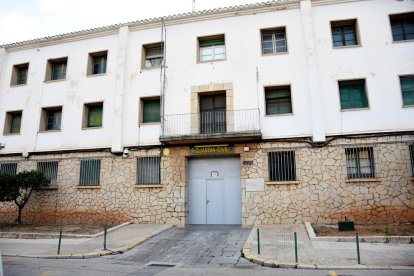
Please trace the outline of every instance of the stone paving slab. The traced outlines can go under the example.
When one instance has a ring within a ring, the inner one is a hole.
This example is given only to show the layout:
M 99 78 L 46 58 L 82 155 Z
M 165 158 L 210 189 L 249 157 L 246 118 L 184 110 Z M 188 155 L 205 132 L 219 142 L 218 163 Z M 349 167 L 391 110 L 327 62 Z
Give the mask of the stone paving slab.
M 295 266 L 294 235 L 296 231 L 298 239 L 298 262 L 301 266 L 306 265 L 322 267 L 325 266 L 353 266 L 357 265 L 357 258 L 356 243 L 348 242 L 339 242 L 319 241 L 311 240 L 307 234 L 305 226 L 301 224 L 295 225 L 281 225 L 259 226 L 260 232 L 260 256 L 257 250 L 257 238 L 256 229 L 253 229 L 246 244 L 245 248 L 249 258 L 253 259 L 271 260 L 277 263 L 286 263 L 291 266 Z M 394 244 L 372 243 L 360 243 L 360 248 L 361 264 L 367 266 L 412 266 L 414 269 L 414 244 Z

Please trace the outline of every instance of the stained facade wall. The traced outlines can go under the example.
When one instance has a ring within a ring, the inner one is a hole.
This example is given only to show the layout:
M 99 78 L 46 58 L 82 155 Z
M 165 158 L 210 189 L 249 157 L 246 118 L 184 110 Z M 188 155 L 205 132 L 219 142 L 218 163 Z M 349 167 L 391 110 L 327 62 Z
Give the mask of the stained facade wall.
M 326 147 L 318 148 L 312 147 L 305 143 L 266 142 L 235 145 L 235 153 L 240 156 L 242 206 L 242 224 L 247 225 L 311 222 L 326 223 L 334 223 L 346 217 L 360 222 L 410 222 L 414 220 L 414 182 L 408 145 L 414 140 L 413 136 L 394 136 L 392 137 L 361 139 L 337 139 Z M 170 155 L 161 157 L 161 185 L 137 186 L 137 156 L 160 156 L 160 148 L 147 150 L 131 151 L 130 157 L 124 158 L 107 152 L 95 153 L 77 153 L 33 156 L 26 160 L 12 157 L 2 158 L 0 162 L 18 161 L 18 171 L 36 168 L 36 161 L 53 160 L 59 161 L 57 189 L 35 191 L 23 213 L 24 222 L 111 224 L 129 221 L 140 223 L 166 223 L 185 226 L 187 213 L 187 165 L 190 154 L 190 147 L 170 147 Z M 373 148 L 375 167 L 375 178 L 359 180 L 347 180 L 345 147 L 369 146 Z M 276 182 L 269 182 L 268 163 L 268 152 L 294 149 L 296 156 L 296 181 L 280 183 Z M 86 158 L 101 158 L 101 183 L 99 187 L 78 187 L 80 160 Z M 0 222 L 11 222 L 15 219 L 17 210 L 13 203 L 0 203 Z M 254 161 L 249 166 L 243 161 Z M 249 147 L 249 151 L 244 151 L 244 147 Z

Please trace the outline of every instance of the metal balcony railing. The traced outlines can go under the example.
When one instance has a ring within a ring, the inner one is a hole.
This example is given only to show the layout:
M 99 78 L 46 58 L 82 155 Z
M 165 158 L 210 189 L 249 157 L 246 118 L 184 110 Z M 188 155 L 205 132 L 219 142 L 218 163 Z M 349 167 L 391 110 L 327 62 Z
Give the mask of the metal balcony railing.
M 230 134 L 258 132 L 260 131 L 259 114 L 259 109 L 245 109 L 243 110 L 211 111 L 206 112 L 182 114 L 164 115 L 163 121 L 164 125 L 162 135 L 163 138 L 168 137 L 175 137 L 191 135 L 201 135 L 206 136 L 218 134 Z

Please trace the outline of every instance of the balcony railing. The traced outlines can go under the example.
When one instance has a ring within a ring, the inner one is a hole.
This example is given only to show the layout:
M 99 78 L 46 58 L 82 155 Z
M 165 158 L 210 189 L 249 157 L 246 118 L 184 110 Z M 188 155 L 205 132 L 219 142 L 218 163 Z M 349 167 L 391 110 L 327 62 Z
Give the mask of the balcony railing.
M 206 112 L 182 114 L 165 115 L 163 121 L 164 125 L 161 137 L 164 140 L 168 138 L 187 136 L 195 136 L 204 137 L 226 135 L 236 135 L 246 133 L 260 133 L 259 113 L 259 109 L 246 109 L 244 110 L 210 111 Z

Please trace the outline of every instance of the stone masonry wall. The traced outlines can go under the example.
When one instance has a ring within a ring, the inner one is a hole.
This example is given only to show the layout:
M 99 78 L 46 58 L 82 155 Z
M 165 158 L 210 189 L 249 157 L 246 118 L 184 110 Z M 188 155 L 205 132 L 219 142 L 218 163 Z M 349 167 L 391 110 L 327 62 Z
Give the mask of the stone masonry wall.
M 355 220 L 359 223 L 379 223 L 414 222 L 414 179 L 412 175 L 408 142 L 402 142 L 402 137 L 388 137 L 367 139 L 337 140 L 329 146 L 321 148 L 314 148 L 303 144 L 285 143 L 263 143 L 241 145 L 251 147 L 249 152 L 240 151 L 241 161 L 252 160 L 254 165 L 242 166 L 241 173 L 242 180 L 243 220 L 243 225 L 298 223 L 305 221 L 321 223 L 334 223 L 345 218 Z M 375 167 L 375 178 L 371 179 L 353 180 L 347 179 L 345 147 L 357 147 L 364 146 L 373 147 Z M 269 182 L 268 165 L 268 152 L 291 150 L 295 151 L 297 181 L 285 182 Z M 255 185 L 251 185 L 252 179 Z
M 342 139 L 336 140 L 328 146 L 320 148 L 312 147 L 304 143 L 267 142 L 235 145 L 235 151 L 240 157 L 241 175 L 242 221 L 243 225 L 298 223 L 305 221 L 324 223 L 334 223 L 346 217 L 355 220 L 359 223 L 392 222 L 414 222 L 414 180 L 412 176 L 408 142 L 404 142 L 414 138 L 405 136 L 403 141 L 401 137 L 372 138 L 368 139 Z M 137 156 L 160 156 L 160 149 L 130 151 L 130 157 L 115 156 L 108 152 L 94 153 L 75 153 L 40 155 L 32 155 L 28 160 L 18 157 L 0 157 L 0 162 L 18 161 L 18 171 L 36 169 L 37 161 L 59 161 L 57 189 L 35 190 L 23 212 L 23 222 L 28 223 L 75 223 L 109 225 L 130 221 L 137 223 L 165 223 L 185 226 L 187 211 L 187 165 L 190 152 L 190 147 L 169 147 L 170 155 L 161 157 L 161 185 L 137 185 Z M 354 180 L 347 180 L 345 147 L 369 146 L 373 148 L 375 164 L 375 179 Z M 270 182 L 268 170 L 268 152 L 291 150 L 295 151 L 296 173 L 297 181 L 283 182 Z M 101 181 L 99 187 L 79 187 L 80 161 L 83 159 L 101 159 Z M 0 222 L 13 222 L 18 214 L 14 203 L 0 203 Z M 245 152 L 243 147 L 250 147 L 249 151 Z

